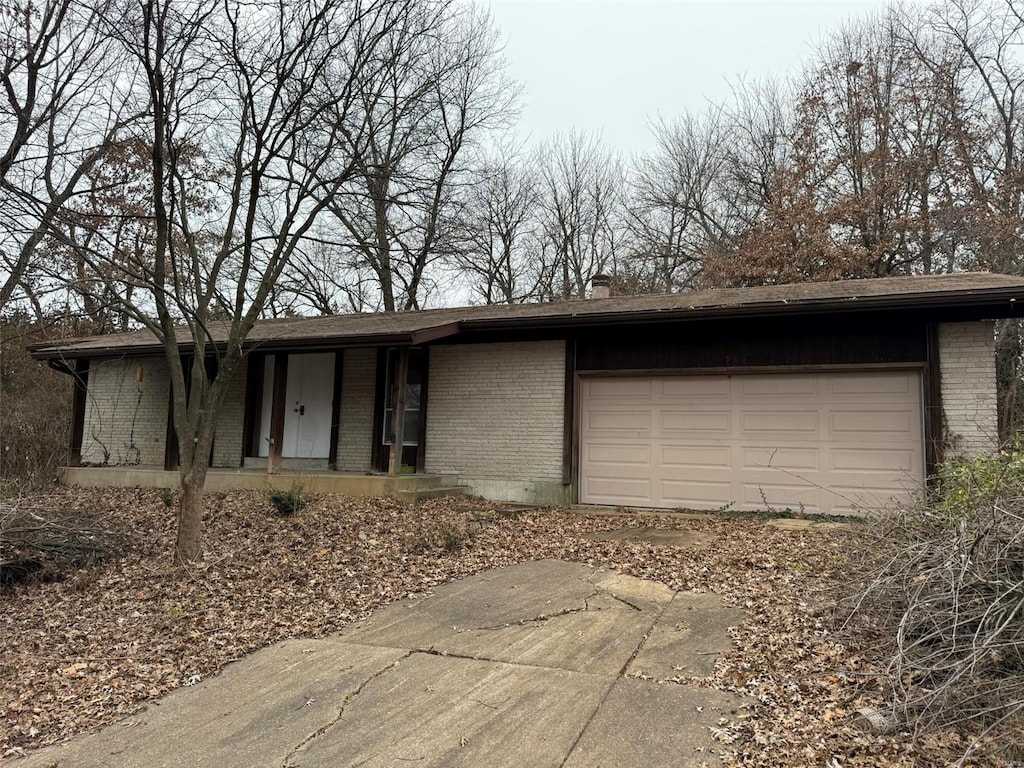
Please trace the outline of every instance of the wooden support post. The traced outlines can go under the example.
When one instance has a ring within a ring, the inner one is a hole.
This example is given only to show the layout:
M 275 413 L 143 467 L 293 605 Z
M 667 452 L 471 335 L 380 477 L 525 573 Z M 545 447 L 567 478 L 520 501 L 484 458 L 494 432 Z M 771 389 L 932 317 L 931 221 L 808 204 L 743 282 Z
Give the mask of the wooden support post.
M 565 373 L 563 403 L 563 485 L 568 486 L 572 485 L 576 477 L 575 413 L 576 338 L 568 338 L 565 345 Z
M 400 475 L 404 440 L 404 425 L 405 395 L 408 373 L 409 347 L 400 347 L 398 351 L 392 393 L 391 447 L 389 461 L 389 475 L 395 476 Z
M 940 349 L 937 324 L 929 324 L 926 328 L 927 363 L 923 375 L 925 379 L 923 390 L 925 421 L 924 425 L 926 474 L 928 478 L 934 478 L 943 459 L 945 442 L 941 387 Z
M 81 454 L 84 436 L 84 429 L 86 402 L 88 392 L 89 358 L 74 362 L 72 423 L 69 466 L 81 466 Z
M 286 402 L 286 393 L 288 370 L 288 353 L 276 353 L 274 359 L 273 393 L 267 470 L 269 474 L 276 474 L 280 468 L 282 458 Z
M 344 350 L 336 350 L 335 355 L 333 380 L 331 422 L 328 466 L 331 471 L 338 471 L 338 443 L 341 426 L 340 420 L 344 362 Z

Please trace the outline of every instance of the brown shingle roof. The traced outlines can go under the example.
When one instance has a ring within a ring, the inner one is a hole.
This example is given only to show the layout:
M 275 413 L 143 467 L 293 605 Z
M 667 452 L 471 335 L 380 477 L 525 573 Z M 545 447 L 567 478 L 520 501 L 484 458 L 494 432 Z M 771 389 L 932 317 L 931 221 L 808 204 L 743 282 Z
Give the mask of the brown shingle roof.
M 259 321 L 248 336 L 247 345 L 279 349 L 335 343 L 340 346 L 424 343 L 468 331 L 642 322 L 670 319 L 750 317 L 817 312 L 837 312 L 895 308 L 972 306 L 984 308 L 992 317 L 1012 315 L 1015 301 L 1024 302 L 1024 278 L 990 273 L 960 273 L 706 290 L 702 291 L 535 304 L 493 305 L 399 312 L 287 318 Z M 86 337 L 32 345 L 35 358 L 96 357 L 111 354 L 142 354 L 160 349 L 152 333 L 143 331 Z M 226 325 L 210 329 L 216 339 L 225 339 Z

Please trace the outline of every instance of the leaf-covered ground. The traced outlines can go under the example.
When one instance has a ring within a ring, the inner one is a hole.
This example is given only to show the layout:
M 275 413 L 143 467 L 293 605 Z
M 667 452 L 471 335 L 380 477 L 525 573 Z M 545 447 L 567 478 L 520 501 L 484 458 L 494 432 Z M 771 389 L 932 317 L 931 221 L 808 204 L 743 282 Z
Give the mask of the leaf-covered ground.
M 18 500 L 18 504 L 40 510 L 75 510 L 102 519 L 131 542 L 121 560 L 77 571 L 61 581 L 13 586 L 0 594 L 0 760 L 6 764 L 22 752 L 120 718 L 152 698 L 200 680 L 255 649 L 291 637 L 315 637 L 335 632 L 384 604 L 476 572 L 533 559 L 552 558 L 580 562 L 662 582 L 677 590 L 713 591 L 746 612 L 747 622 L 734 630 L 735 650 L 721 657 L 712 676 L 696 683 L 739 693 L 750 699 L 750 715 L 713 732 L 729 766 L 936 766 L 948 764 L 959 745 L 955 734 L 937 734 L 912 746 L 907 732 L 871 736 L 853 725 L 859 706 L 885 706 L 885 690 L 869 655 L 841 643 L 832 626 L 829 596 L 842 576 L 844 529 L 782 530 L 757 520 L 695 519 L 668 516 L 592 515 L 554 510 L 503 511 L 480 500 L 440 499 L 415 507 L 384 499 L 316 498 L 291 518 L 277 515 L 262 494 L 243 492 L 208 495 L 204 562 L 186 575 L 169 567 L 174 528 L 173 501 L 157 491 L 60 489 Z M 711 537 L 706 545 L 682 549 L 629 541 L 594 541 L 582 534 L 631 526 L 696 529 Z M 974 765 L 1007 765 L 993 757 Z

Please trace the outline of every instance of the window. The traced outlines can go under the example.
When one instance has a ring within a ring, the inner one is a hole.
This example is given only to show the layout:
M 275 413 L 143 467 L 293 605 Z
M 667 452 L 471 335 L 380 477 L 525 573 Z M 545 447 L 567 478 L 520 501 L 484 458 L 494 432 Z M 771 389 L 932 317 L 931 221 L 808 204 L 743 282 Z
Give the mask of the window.
M 405 399 L 403 446 L 417 446 L 420 422 L 420 405 L 423 364 L 423 352 L 419 349 L 410 349 Z M 398 354 L 396 349 L 389 349 L 387 355 L 387 363 L 384 394 L 385 405 L 382 435 L 382 444 L 390 446 L 393 412 L 391 396 Z

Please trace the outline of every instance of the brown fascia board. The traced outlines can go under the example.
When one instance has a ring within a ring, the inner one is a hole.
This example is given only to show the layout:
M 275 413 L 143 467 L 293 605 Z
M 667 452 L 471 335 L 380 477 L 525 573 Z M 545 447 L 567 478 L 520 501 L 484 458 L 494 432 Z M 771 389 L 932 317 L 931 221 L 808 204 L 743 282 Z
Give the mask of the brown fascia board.
M 412 337 L 411 345 L 416 346 L 455 336 L 461 333 L 465 321 L 457 321 L 451 323 L 430 328 L 421 329 L 413 332 Z
M 33 359 L 42 361 L 65 360 L 72 360 L 90 358 L 152 356 L 163 352 L 163 346 L 159 344 L 136 345 L 126 346 L 122 345 L 102 347 L 91 347 L 83 349 L 71 347 L 63 347 L 57 346 L 52 343 L 44 343 L 26 346 Z
M 968 289 L 954 292 L 812 299 L 741 304 L 644 310 L 629 312 L 591 312 L 567 315 L 466 320 L 462 323 L 464 331 L 488 331 L 516 327 L 536 329 L 551 328 L 569 328 L 599 325 L 645 324 L 677 320 L 690 320 L 769 317 L 787 315 L 793 316 L 825 313 L 840 314 L 883 310 L 976 308 L 984 313 L 985 320 L 1017 316 L 1016 303 L 1024 303 L 1024 287 L 1011 286 L 1002 288 Z
M 411 332 L 376 334 L 364 334 L 359 336 L 337 337 L 328 336 L 308 338 L 276 338 L 249 340 L 243 345 L 244 352 L 323 349 L 390 346 L 415 346 L 455 335 L 461 330 L 458 322 L 439 326 L 421 329 Z M 113 345 L 105 347 L 63 348 L 50 342 L 32 344 L 27 348 L 34 359 L 43 360 L 95 358 L 108 357 L 141 357 L 163 354 L 164 346 L 157 342 L 137 345 Z M 178 346 L 180 352 L 187 354 L 195 348 L 191 341 L 181 341 Z M 223 348 L 223 341 L 212 345 L 216 348 Z

